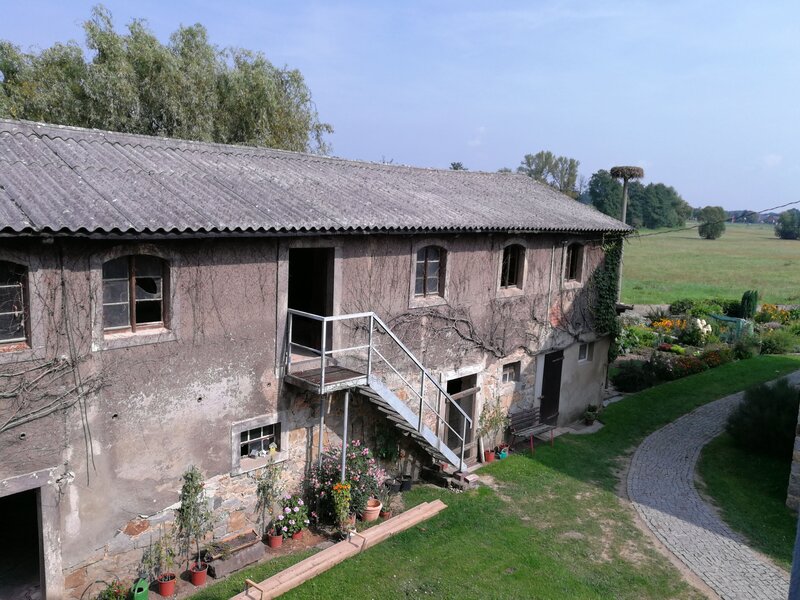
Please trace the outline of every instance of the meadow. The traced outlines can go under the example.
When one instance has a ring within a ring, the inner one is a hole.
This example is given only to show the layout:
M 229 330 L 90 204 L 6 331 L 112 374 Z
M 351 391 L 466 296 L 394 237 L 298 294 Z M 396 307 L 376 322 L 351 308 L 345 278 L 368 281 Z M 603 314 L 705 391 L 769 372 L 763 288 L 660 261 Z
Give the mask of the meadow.
M 725 297 L 739 299 L 744 291 L 750 289 L 759 289 L 760 301 L 783 304 L 800 304 L 800 240 L 782 240 L 774 236 L 774 228 L 768 225 L 728 224 L 725 233 L 718 240 L 706 240 L 699 237 L 696 229 L 652 235 L 656 230 L 640 230 L 640 236 L 632 236 L 625 245 L 622 299 L 625 303 L 644 304 L 667 304 L 678 298 Z

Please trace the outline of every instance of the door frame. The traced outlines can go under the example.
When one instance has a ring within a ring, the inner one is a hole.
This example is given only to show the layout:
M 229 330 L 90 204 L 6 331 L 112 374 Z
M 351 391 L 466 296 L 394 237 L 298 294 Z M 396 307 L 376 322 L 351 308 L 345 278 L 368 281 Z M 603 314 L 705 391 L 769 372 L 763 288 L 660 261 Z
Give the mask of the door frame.
M 54 481 L 58 469 L 54 467 L 10 478 L 0 481 L 0 498 L 25 491 L 36 490 L 39 549 L 40 584 L 44 600 L 58 599 L 62 598 L 64 589 L 64 578 L 62 570 L 59 499 L 59 493 Z
M 467 450 L 465 446 L 465 462 L 474 462 L 478 460 L 479 456 L 478 437 L 476 433 L 477 427 L 477 417 L 483 401 L 482 388 L 484 370 L 482 366 L 478 365 L 473 365 L 453 371 L 441 373 L 439 377 L 440 385 L 446 390 L 449 381 L 466 377 L 475 376 L 476 380 L 475 386 L 476 388 L 473 405 L 473 413 L 471 416 L 473 420 L 472 432 L 472 441 L 469 445 L 470 450 L 473 446 L 475 450 L 474 456 L 469 459 L 466 458 Z M 440 438 L 446 445 L 449 429 L 446 425 L 443 425 L 439 433 Z M 440 411 L 446 423 L 448 421 L 450 408 L 447 404 L 444 413 Z
M 535 396 L 541 411 L 541 405 L 543 398 L 545 358 L 548 355 L 560 352 L 562 353 L 562 367 L 559 390 L 559 408 L 560 406 L 561 387 L 563 384 L 563 371 L 564 349 L 559 349 L 551 348 L 538 354 L 536 358 L 536 371 Z

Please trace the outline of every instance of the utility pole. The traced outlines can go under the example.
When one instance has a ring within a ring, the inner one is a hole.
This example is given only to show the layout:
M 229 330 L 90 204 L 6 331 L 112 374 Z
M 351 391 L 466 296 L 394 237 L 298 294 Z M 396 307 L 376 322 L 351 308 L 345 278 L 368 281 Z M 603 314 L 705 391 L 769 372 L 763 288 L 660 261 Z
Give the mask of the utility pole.
M 642 168 L 633 166 L 618 166 L 610 169 L 610 175 L 616 179 L 623 179 L 623 192 L 621 216 L 621 222 L 626 223 L 628 197 L 628 181 L 631 179 L 638 179 L 644 177 L 644 172 Z M 618 269 L 617 284 L 617 302 L 621 301 L 622 272 L 623 268 L 623 257 L 621 248 L 620 253 L 620 261 Z

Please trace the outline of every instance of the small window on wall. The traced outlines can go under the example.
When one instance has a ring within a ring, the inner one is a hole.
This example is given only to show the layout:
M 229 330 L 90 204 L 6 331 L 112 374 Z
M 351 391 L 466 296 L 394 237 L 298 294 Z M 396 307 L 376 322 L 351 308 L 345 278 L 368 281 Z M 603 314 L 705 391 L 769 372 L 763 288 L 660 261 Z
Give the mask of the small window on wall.
M 593 355 L 594 342 L 586 343 L 580 344 L 578 351 L 578 362 L 585 362 L 592 361 Z
M 136 255 L 122 257 L 108 261 L 103 266 L 103 327 L 106 332 L 131 331 L 164 326 L 164 301 L 166 264 L 162 259 L 152 256 Z
M 505 247 L 503 251 L 501 278 L 500 288 L 522 287 L 522 273 L 524 261 L 524 248 L 520 245 L 514 244 Z
M 520 378 L 520 362 L 518 361 L 516 362 L 507 364 L 503 366 L 502 375 L 501 380 L 503 384 L 517 382 Z
M 27 342 L 26 319 L 26 279 L 27 271 L 24 266 L 6 261 L 0 261 L 0 344 L 7 344 L 23 342 Z
M 271 452 L 280 452 L 280 422 L 275 424 L 267 425 L 241 432 L 240 437 L 240 457 L 256 458 L 266 456 Z
M 444 273 L 446 252 L 441 248 L 437 246 L 426 246 L 417 252 L 415 279 L 415 297 L 439 296 L 443 296 Z
M 565 264 L 564 279 L 568 281 L 575 281 L 580 282 L 582 275 L 583 253 L 583 245 L 574 242 L 567 247 Z

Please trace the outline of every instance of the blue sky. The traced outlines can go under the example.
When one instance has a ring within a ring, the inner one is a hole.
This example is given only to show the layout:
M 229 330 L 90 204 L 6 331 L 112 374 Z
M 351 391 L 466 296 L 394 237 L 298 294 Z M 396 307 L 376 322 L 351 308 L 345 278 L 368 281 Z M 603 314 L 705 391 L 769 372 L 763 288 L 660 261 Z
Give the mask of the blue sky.
M 523 155 L 545 149 L 579 159 L 586 178 L 598 169 L 627 163 L 644 167 L 647 181 L 660 181 L 674 186 L 691 205 L 719 204 L 729 209 L 762 209 L 797 200 L 800 183 L 800 2 L 655 2 L 355 2 L 159 1 L 105 2 L 120 29 L 134 17 L 144 18 L 162 41 L 181 24 L 203 23 L 215 44 L 263 51 L 274 64 L 299 68 L 312 91 L 322 120 L 334 124 L 333 153 L 342 157 L 444 168 L 456 160 L 477 171 L 517 166 Z M 43 0 L 0 0 L 0 36 L 26 49 L 47 47 L 56 41 L 83 40 L 81 26 L 94 2 Z

